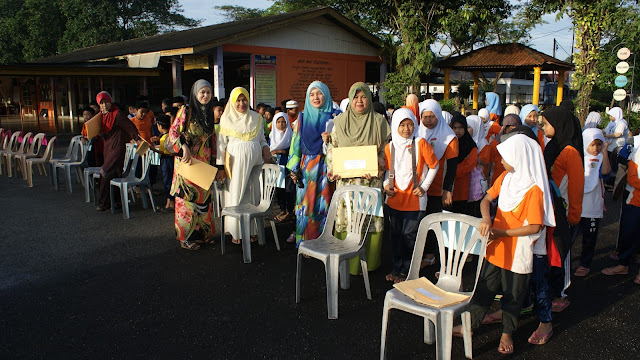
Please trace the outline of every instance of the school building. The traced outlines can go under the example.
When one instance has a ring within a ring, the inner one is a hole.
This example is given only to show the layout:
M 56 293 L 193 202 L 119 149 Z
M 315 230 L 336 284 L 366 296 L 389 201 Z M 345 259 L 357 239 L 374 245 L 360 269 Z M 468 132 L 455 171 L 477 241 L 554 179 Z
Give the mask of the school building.
M 260 102 L 275 106 L 283 99 L 291 98 L 303 105 L 307 86 L 314 80 L 320 80 L 329 86 L 332 99 L 338 102 L 347 96 L 350 86 L 356 81 L 365 81 L 376 91 L 386 75 L 386 65 L 381 55 L 382 41 L 331 8 L 323 7 L 278 15 L 219 24 L 80 49 L 39 60 L 33 63 L 0 65 L 0 127 L 18 130 L 58 133 L 79 133 L 82 122 L 80 109 L 88 105 L 99 91 L 108 90 L 118 104 L 133 104 L 140 95 L 146 95 L 152 104 L 158 107 L 163 98 L 189 94 L 191 86 L 197 79 L 204 78 L 212 83 L 214 96 L 225 99 L 234 87 L 241 86 L 249 89 L 253 106 Z

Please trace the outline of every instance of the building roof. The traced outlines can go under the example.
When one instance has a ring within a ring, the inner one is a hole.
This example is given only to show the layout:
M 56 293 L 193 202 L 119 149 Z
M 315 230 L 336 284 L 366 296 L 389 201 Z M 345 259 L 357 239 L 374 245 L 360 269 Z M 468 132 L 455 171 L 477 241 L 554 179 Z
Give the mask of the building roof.
M 36 63 L 4 64 L 0 65 L 0 75 L 25 76 L 66 76 L 70 75 L 87 76 L 107 75 L 116 76 L 160 76 L 159 69 L 137 68 L 129 68 L 125 62 L 110 62 L 70 63 Z
M 574 65 L 557 59 L 519 43 L 512 43 L 510 44 L 497 44 L 484 47 L 459 56 L 451 57 L 445 60 L 438 62 L 436 66 L 443 69 L 450 68 L 455 70 L 466 71 L 531 71 L 535 67 L 540 67 L 544 70 L 572 70 Z
M 382 48 L 382 41 L 336 11 L 329 7 L 320 7 L 270 16 L 218 24 L 146 37 L 105 44 L 79 49 L 66 53 L 37 60 L 33 63 L 55 63 L 78 62 L 107 59 L 127 55 L 159 52 L 164 56 L 188 54 L 196 54 L 220 45 L 286 26 L 290 24 L 322 16 L 345 28 L 366 42 L 377 48 Z

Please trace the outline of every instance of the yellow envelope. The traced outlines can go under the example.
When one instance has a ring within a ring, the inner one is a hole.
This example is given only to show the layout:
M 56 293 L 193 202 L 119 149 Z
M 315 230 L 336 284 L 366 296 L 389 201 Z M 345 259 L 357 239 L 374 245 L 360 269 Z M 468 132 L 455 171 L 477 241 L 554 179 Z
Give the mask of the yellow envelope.
M 440 308 L 460 303 L 468 299 L 470 296 L 448 292 L 439 288 L 424 277 L 418 279 L 410 280 L 395 284 L 394 287 L 410 298 L 419 303 L 433 307 Z
M 370 145 L 368 146 L 344 147 L 336 147 L 332 149 L 333 173 L 334 175 L 338 175 L 343 178 L 348 178 L 361 177 L 366 174 L 374 176 L 378 176 L 378 168 L 377 145 Z
M 215 178 L 217 168 L 206 163 L 198 160 L 192 157 L 190 165 L 185 163 L 180 162 L 177 169 L 177 173 L 201 188 L 207 190 L 210 188 Z
M 87 131 L 87 139 L 91 139 L 98 135 L 100 133 L 101 129 L 102 117 L 102 113 L 99 112 L 99 113 L 89 120 L 85 122 L 85 126 Z
M 143 156 L 150 148 L 150 144 L 145 141 L 142 141 L 137 147 L 136 152 L 139 156 Z
M 226 171 L 226 173 L 229 179 L 233 178 L 232 177 L 231 168 L 232 167 L 230 155 L 227 151 L 225 154 L 225 160 L 224 167 Z

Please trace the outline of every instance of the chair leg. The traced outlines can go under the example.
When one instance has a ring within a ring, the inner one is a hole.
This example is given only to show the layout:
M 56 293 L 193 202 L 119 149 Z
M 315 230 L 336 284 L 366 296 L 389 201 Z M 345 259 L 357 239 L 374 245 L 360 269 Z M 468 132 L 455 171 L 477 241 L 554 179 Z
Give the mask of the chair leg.
M 273 236 L 274 240 L 278 251 L 281 251 L 280 245 L 275 223 L 273 219 L 270 220 Z
M 365 254 L 364 253 L 360 255 L 360 261 L 362 269 L 366 293 L 369 300 L 372 300 L 370 285 L 368 274 L 368 270 L 367 265 L 365 258 Z
M 32 167 L 33 165 L 32 163 L 27 161 L 27 177 L 28 187 L 33 187 L 33 171 Z
M 125 219 L 129 219 L 130 217 L 129 211 L 128 194 L 127 190 L 128 186 L 126 184 L 122 184 L 120 187 L 121 198 L 122 204 L 123 218 Z
M 91 189 L 89 175 L 90 175 L 87 170 L 83 172 L 85 187 L 85 202 L 88 203 L 91 201 L 90 194 L 90 187 Z
M 67 165 L 64 170 L 65 170 L 66 182 L 66 189 L 67 193 L 72 193 L 72 189 L 71 172 L 71 167 Z
M 297 258 L 296 279 L 296 295 L 295 302 L 298 303 L 300 302 L 301 292 L 301 279 L 302 261 L 303 255 L 299 252 L 298 251 Z
M 221 255 L 224 255 L 225 253 L 226 247 L 225 241 L 226 237 L 225 235 L 224 224 L 225 218 L 222 214 L 221 216 L 221 220 L 220 239 L 221 251 Z
M 241 234 L 242 239 L 241 240 L 243 253 L 243 257 L 244 263 L 251 263 L 252 260 L 251 255 L 251 244 L 250 240 L 251 232 L 251 222 L 249 216 L 241 216 L 240 220 Z
M 53 184 L 56 191 L 58 191 L 58 184 L 57 171 L 57 167 L 53 164 L 51 164 L 52 176 Z
M 151 205 L 152 208 L 154 213 L 156 213 L 156 208 L 153 195 L 151 188 L 151 186 L 145 186 L 148 194 Z
M 330 255 L 326 263 L 326 277 L 328 318 L 331 319 L 338 319 L 338 297 L 339 265 L 339 260 L 338 256 Z
M 7 175 L 8 177 L 12 177 L 12 169 L 13 165 L 12 161 L 12 157 L 11 155 L 7 155 L 5 156 L 7 167 Z
M 424 343 L 430 345 L 434 344 L 436 340 L 435 335 L 435 324 L 429 319 L 425 317 L 424 320 Z
M 388 305 L 388 301 L 386 295 L 383 309 L 382 320 L 381 337 L 380 356 L 380 360 L 386 359 L 386 340 L 387 334 L 388 320 L 391 309 Z
M 465 356 L 470 359 L 472 359 L 472 346 L 471 323 L 471 316 L 469 311 L 461 313 L 462 323 L 463 338 L 464 342 Z
M 436 352 L 437 350 L 436 359 L 449 360 L 451 359 L 452 338 L 453 322 L 453 312 L 443 311 L 438 312 L 438 325 L 436 332 L 437 336 L 436 345 Z
M 340 288 L 345 289 L 349 289 L 350 287 L 350 282 L 349 263 L 349 259 L 347 259 L 340 262 L 339 271 Z
M 264 222 L 264 217 L 255 217 L 255 223 L 257 228 L 258 242 L 262 246 L 266 245 L 266 238 Z
M 113 186 L 116 186 L 112 184 L 110 184 L 110 193 L 111 209 L 111 213 L 114 214 L 115 214 L 115 196 L 113 190 Z M 106 181 L 105 179 L 101 179 L 101 181 Z

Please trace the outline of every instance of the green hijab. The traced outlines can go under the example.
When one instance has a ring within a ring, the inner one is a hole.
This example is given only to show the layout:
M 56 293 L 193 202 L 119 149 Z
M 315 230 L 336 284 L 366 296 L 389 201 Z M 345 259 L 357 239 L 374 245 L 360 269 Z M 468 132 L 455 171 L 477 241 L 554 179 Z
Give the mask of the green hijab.
M 368 105 L 363 114 L 357 113 L 353 107 L 349 106 L 346 112 L 336 117 L 334 120 L 337 144 L 341 147 L 375 145 L 381 146 L 388 138 L 390 134 L 390 129 L 388 124 L 384 117 L 374 111 L 371 92 L 367 84 L 361 82 L 357 82 L 351 86 L 349 93 L 349 104 L 351 104 L 358 90 L 364 92 L 368 100 Z

